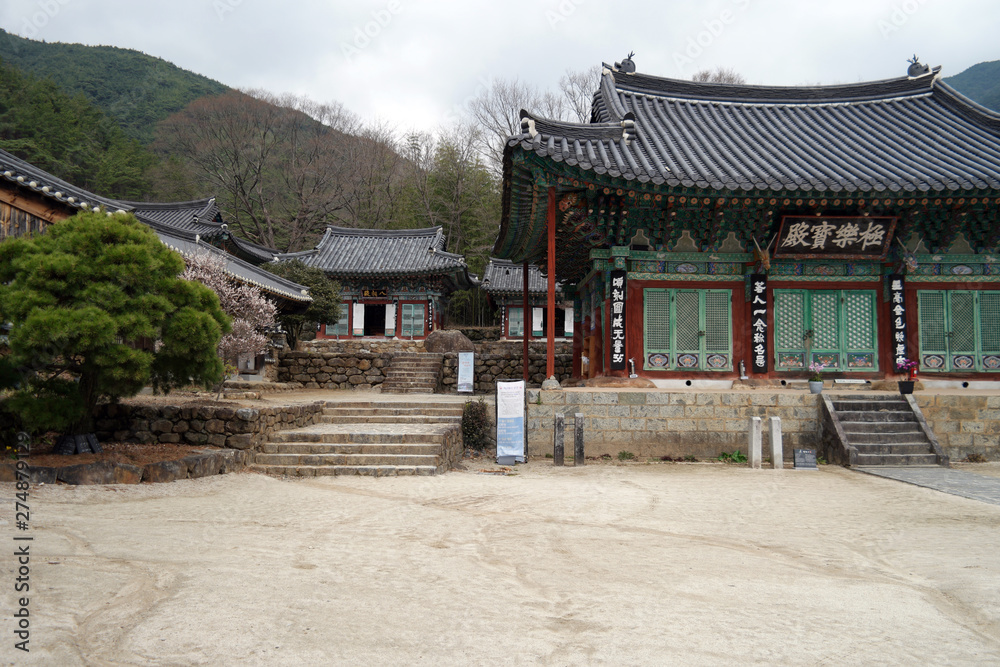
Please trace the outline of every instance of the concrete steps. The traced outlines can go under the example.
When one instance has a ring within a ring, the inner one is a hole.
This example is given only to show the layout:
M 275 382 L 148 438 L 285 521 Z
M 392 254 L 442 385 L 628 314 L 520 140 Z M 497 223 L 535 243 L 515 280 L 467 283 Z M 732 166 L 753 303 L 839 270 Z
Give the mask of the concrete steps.
M 437 353 L 399 353 L 394 355 L 385 374 L 385 379 L 381 386 L 382 393 L 433 393 L 437 391 L 440 383 L 442 372 L 443 354 Z
M 454 403 L 436 403 L 432 400 L 425 403 L 391 402 L 384 403 L 362 402 L 327 404 L 319 424 L 274 433 L 256 455 L 252 469 L 269 474 L 302 477 L 348 475 L 390 476 L 405 475 L 432 475 L 444 472 L 457 462 L 462 453 L 461 416 L 463 405 Z
M 832 407 L 831 416 L 846 440 L 842 445 L 848 450 L 853 450 L 851 465 L 880 466 L 947 465 L 947 458 L 937 451 L 916 404 L 909 401 L 903 396 L 874 394 L 869 396 L 852 396 L 830 397 L 827 405 Z

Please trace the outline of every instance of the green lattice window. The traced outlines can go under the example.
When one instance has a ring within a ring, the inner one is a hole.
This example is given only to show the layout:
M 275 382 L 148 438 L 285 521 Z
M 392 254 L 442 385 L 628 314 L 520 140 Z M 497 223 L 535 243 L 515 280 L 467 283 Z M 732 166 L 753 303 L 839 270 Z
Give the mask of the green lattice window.
M 513 337 L 522 337 L 524 334 L 524 325 L 523 308 L 519 307 L 516 308 L 512 307 L 508 311 L 508 336 Z
M 864 371 L 878 371 L 877 337 L 877 293 L 873 290 L 774 290 L 774 310 L 775 370 L 804 370 L 812 363 L 823 363 L 829 371 Z
M 408 304 L 401 304 L 401 335 L 404 337 L 415 337 L 424 335 L 425 308 L 424 304 Z
M 731 292 L 727 290 L 698 290 L 649 288 L 644 290 L 644 368 L 648 370 L 732 370 L 732 343 Z
M 920 371 L 925 372 L 947 372 L 1000 371 L 1000 292 L 978 292 L 962 290 L 932 291 L 917 291 L 920 341 L 919 350 Z
M 328 324 L 324 326 L 324 331 L 327 336 L 346 336 L 350 334 L 350 330 L 347 326 L 351 316 L 351 301 L 340 304 L 340 318 L 336 324 Z

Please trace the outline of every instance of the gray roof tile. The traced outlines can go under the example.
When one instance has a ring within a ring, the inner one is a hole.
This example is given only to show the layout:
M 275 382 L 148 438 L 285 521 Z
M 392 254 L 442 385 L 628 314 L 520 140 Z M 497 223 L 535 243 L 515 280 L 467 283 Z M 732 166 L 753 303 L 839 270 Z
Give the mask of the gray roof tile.
M 844 85 L 809 87 L 777 87 L 698 83 L 620 72 L 606 65 L 600 89 L 595 95 L 591 124 L 553 121 L 522 112 L 522 132 L 508 140 L 508 151 L 516 147 L 583 169 L 642 182 L 730 190 L 900 191 L 921 192 L 1000 187 L 1000 115 L 969 100 L 939 80 L 940 67 L 923 76 Z
M 485 291 L 492 295 L 523 295 L 523 265 L 506 260 L 491 258 L 485 270 L 481 285 Z M 537 265 L 529 265 L 529 294 L 548 294 L 547 279 Z M 561 283 L 557 283 L 557 292 L 561 291 Z
M 471 286 L 475 281 L 469 276 L 464 258 L 460 255 L 444 251 L 446 239 L 440 226 L 421 229 L 387 230 L 356 229 L 329 227 L 321 240 L 313 250 L 277 255 L 276 261 L 297 259 L 308 265 L 318 267 L 333 277 L 399 276 L 444 274 L 454 276 L 459 289 Z

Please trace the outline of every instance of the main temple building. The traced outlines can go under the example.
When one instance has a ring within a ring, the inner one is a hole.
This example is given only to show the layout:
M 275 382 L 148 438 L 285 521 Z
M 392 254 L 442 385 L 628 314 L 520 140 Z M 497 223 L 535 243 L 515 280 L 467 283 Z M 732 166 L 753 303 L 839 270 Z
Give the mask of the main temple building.
M 589 124 L 568 123 L 522 112 L 520 133 L 508 139 L 504 157 L 503 215 L 494 257 L 541 266 L 574 302 L 574 368 L 588 376 L 635 374 L 657 382 L 699 379 L 802 379 L 814 365 L 833 378 L 880 379 L 896 375 L 906 362 L 917 361 L 922 379 L 993 380 L 1000 371 L 1000 116 L 960 95 L 941 80 L 940 70 L 913 61 L 905 77 L 864 83 L 813 87 L 773 87 L 681 81 L 641 74 L 630 59 L 604 67 Z

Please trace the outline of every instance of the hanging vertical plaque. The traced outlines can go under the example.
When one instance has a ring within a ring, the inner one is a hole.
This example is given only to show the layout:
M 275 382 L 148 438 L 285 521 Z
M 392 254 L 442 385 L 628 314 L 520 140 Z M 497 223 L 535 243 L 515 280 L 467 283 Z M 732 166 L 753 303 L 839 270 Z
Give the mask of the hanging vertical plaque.
M 610 371 L 626 370 L 625 331 L 625 310 L 626 272 L 622 270 L 614 270 L 610 272 L 611 290 L 611 324 L 610 328 L 611 346 L 611 356 Z
M 901 369 L 902 364 L 907 360 L 906 341 L 907 326 L 904 293 L 904 280 L 901 274 L 888 275 L 891 319 L 891 330 L 893 350 L 894 367 L 896 372 L 905 372 L 905 369 Z
M 768 369 L 767 339 L 768 317 L 767 274 L 752 274 L 750 278 L 751 284 L 751 333 L 752 373 L 767 373 Z

